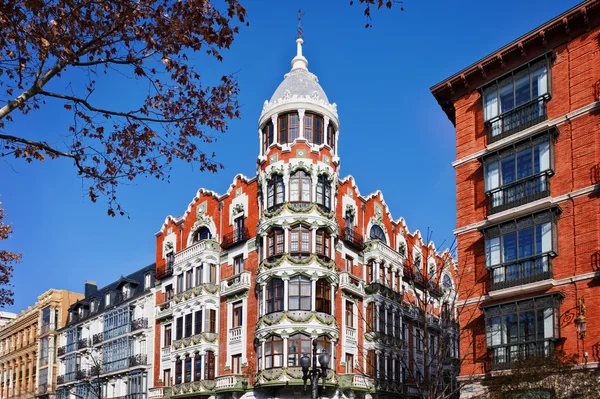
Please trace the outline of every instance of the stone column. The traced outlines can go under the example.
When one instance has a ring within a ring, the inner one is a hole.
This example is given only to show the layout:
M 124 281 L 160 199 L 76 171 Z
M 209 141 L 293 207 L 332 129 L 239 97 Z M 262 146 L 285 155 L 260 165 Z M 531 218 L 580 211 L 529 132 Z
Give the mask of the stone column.
M 277 143 L 279 138 L 278 135 L 278 127 L 277 122 L 278 118 L 278 114 L 274 114 L 271 118 L 272 124 L 273 124 L 274 142 L 276 142 Z
M 289 243 L 290 239 L 289 232 L 289 226 L 284 226 L 283 231 L 284 229 L 284 253 L 289 253 L 289 247 L 290 247 Z M 275 252 L 277 251 L 277 240 L 275 236 L 274 240 L 275 240 L 274 244 Z M 288 187 L 287 183 L 285 187 Z M 283 191 L 287 191 L 287 189 Z
M 330 287 L 331 293 L 331 314 L 335 316 L 335 288 L 333 284 L 332 283 Z
M 37 381 L 37 376 L 33 373 L 35 361 L 36 361 L 36 357 L 33 353 L 29 355 L 30 357 L 30 390 L 31 392 L 35 392 L 35 385 Z M 48 371 L 47 384 L 52 385 L 48 383 L 51 381 L 51 366 L 50 362 L 51 358 L 50 353 L 51 353 L 49 348 L 48 357 Z M 39 367 L 35 369 L 39 371 Z M 50 385 L 47 389 L 49 390 L 50 389 Z
M 314 312 L 316 308 L 316 284 L 317 280 L 313 278 L 312 280 L 311 278 L 311 311 Z
M 262 283 L 262 299 L 261 297 L 262 305 L 262 315 L 266 314 L 266 293 L 267 287 L 266 283 Z
M 330 118 L 326 116 L 324 118 L 323 133 L 324 137 L 323 138 L 323 142 L 326 144 L 331 146 L 329 142 L 328 133 L 328 127 L 330 120 Z
M 288 305 L 289 299 L 288 301 L 289 295 L 289 278 L 285 278 L 284 280 L 283 278 L 284 290 L 284 299 L 283 310 L 287 312 L 289 303 Z
M 15 363 L 16 369 L 16 374 L 15 383 L 16 381 L 15 388 L 15 395 L 20 395 L 21 389 L 21 368 L 22 364 L 21 357 L 16 358 L 16 365 Z
M 288 357 L 288 338 L 290 337 L 284 336 L 283 339 L 283 352 L 282 367 L 287 367 Z
M 298 112 L 299 119 L 299 123 L 298 130 L 299 128 L 299 133 L 298 137 L 300 138 L 304 138 L 304 126 L 303 119 L 305 112 L 305 110 L 303 109 L 299 109 Z

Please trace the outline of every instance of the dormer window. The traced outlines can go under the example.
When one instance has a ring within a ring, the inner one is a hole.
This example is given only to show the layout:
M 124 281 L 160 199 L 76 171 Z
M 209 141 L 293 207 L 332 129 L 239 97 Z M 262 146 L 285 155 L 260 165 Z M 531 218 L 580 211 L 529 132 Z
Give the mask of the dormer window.
M 124 299 L 128 299 L 131 295 L 132 292 L 130 284 L 124 284 L 122 290 L 123 297 Z
M 144 277 L 144 286 L 145 290 L 147 290 L 151 288 L 151 275 L 150 273 L 146 273 Z
M 110 306 L 111 304 L 111 297 L 110 293 L 106 293 L 105 296 L 105 306 Z

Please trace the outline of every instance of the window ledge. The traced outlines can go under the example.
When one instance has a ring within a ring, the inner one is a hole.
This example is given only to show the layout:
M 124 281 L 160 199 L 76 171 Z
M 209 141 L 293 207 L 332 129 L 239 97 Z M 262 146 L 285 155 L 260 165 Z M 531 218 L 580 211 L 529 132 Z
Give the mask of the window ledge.
M 553 279 L 549 279 L 540 281 L 522 285 L 488 292 L 488 298 L 486 298 L 490 300 L 503 299 L 509 297 L 513 297 L 517 295 L 529 293 L 532 291 L 539 291 L 548 289 L 554 286 Z

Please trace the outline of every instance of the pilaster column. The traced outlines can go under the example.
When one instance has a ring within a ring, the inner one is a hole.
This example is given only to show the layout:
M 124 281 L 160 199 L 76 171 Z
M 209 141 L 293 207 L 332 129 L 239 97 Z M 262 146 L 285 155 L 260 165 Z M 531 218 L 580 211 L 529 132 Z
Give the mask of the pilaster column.
M 260 343 L 261 347 L 261 360 L 260 364 L 261 370 L 264 370 L 265 368 L 265 341 L 263 338 Z
M 263 137 L 263 133 L 261 129 L 259 127 L 258 131 L 259 145 L 259 154 L 264 157 L 265 153 L 263 153 L 263 143 L 267 140 L 265 139 L 267 138 Z
M 311 278 L 311 310 L 313 313 L 316 309 L 316 284 L 317 280 L 313 278 L 312 280 Z
M 289 289 L 289 278 L 285 278 L 284 280 L 283 278 L 284 290 L 284 303 L 283 305 L 284 309 L 282 310 L 287 311 L 288 309 L 288 305 L 289 299 L 288 301 Z
M 324 126 L 323 131 L 324 137 L 323 142 L 328 145 L 330 145 L 329 141 L 328 132 L 328 127 L 330 120 L 330 118 L 326 116 L 324 118 Z
M 379 332 L 383 332 L 381 331 L 380 330 L 380 318 L 382 317 L 381 312 L 381 307 L 379 303 L 376 303 L 376 316 L 374 321 L 376 325 L 375 326 L 375 331 Z
M 335 130 L 335 138 L 334 136 L 335 144 L 335 148 L 334 155 L 337 156 L 338 150 L 338 143 L 339 133 L 339 129 Z
M 21 359 L 20 357 L 16 359 L 16 365 L 15 363 L 16 369 L 16 374 L 15 383 L 16 381 L 15 388 L 15 395 L 20 395 L 21 389 L 21 385 L 20 381 L 21 377 Z
M 271 118 L 271 121 L 273 125 L 274 141 L 275 142 L 277 143 L 279 139 L 278 134 L 278 123 L 277 125 L 278 118 L 278 114 L 274 114 Z
M 335 288 L 333 284 L 331 284 L 330 288 L 331 292 L 330 296 L 331 302 L 331 314 L 334 315 L 335 315 L 335 302 L 336 304 L 335 297 Z
M 285 226 L 283 227 L 284 233 L 284 253 L 289 253 L 289 243 L 290 239 L 289 232 L 289 226 Z M 277 242 L 275 242 L 274 245 L 277 246 Z M 283 190 L 286 192 L 287 192 L 287 190 Z M 287 184 L 286 187 L 288 187 Z
M 267 251 L 268 239 L 266 235 L 263 235 L 263 236 L 259 238 L 262 240 L 262 244 L 263 244 L 261 248 L 262 254 L 262 259 L 266 259 L 267 257 Z
M 298 110 L 299 122 L 299 136 L 300 138 L 304 138 L 304 126 L 303 119 L 305 114 L 305 110 L 304 109 L 300 109 Z
M 30 371 L 29 376 L 29 390 L 33 393 L 35 390 L 37 380 L 37 376 L 33 374 L 35 360 L 36 360 L 34 354 L 29 354 L 29 367 Z M 51 367 L 50 359 L 51 361 L 50 350 L 50 346 L 48 349 L 48 365 L 47 384 L 51 379 L 50 371 Z M 35 370 L 39 370 L 38 366 Z M 47 341 L 51 341 L 50 339 Z M 50 387 L 47 388 L 50 389 Z
M 311 253 L 316 253 L 316 236 L 317 236 L 316 232 L 316 228 L 311 228 L 311 249 L 310 247 Z M 325 243 L 321 243 L 324 245 L 325 245 Z M 315 198 L 314 196 L 313 198 Z
M 380 261 L 378 260 L 374 260 L 373 263 L 373 272 L 372 281 L 381 283 L 380 280 Z
M 288 351 L 288 338 L 290 337 L 284 336 L 283 339 L 283 354 L 282 367 L 287 367 Z
M 262 301 L 262 314 L 261 316 L 265 314 L 266 312 L 266 283 L 262 283 L 262 296 L 260 300 Z

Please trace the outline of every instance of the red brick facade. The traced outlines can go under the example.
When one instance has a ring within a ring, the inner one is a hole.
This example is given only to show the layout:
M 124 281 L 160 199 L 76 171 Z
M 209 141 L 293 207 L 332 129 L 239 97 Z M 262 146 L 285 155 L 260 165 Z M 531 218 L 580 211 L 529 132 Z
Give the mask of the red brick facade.
M 458 263 L 461 279 L 460 299 L 466 303 L 461 319 L 461 355 L 464 359 L 460 374 L 465 377 L 489 373 L 494 369 L 492 352 L 486 344 L 486 327 L 485 308 L 495 304 L 514 302 L 521 299 L 543 296 L 558 291 L 563 297 L 560 303 L 559 336 L 554 344 L 556 348 L 578 356 L 579 361 L 596 365 L 600 360 L 597 348 L 600 343 L 600 317 L 597 311 L 600 299 L 600 91 L 600 1 L 588 1 L 540 27 L 432 88 L 432 92 L 456 128 L 456 174 Z M 547 209 L 556 213 L 554 246 L 551 263 L 552 278 L 495 290 L 491 289 L 492 276 L 486 264 L 485 230 L 499 224 Z M 544 54 L 550 55 L 548 86 L 551 97 L 546 104 L 546 118 L 531 126 L 525 126 L 500 140 L 490 141 L 490 127 L 484 121 L 484 101 L 482 93 L 487 84 L 495 80 L 502 81 L 507 74 Z M 519 204 L 497 213 L 491 213 L 491 196 L 486 195 L 485 170 L 486 158 L 522 143 L 544 132 L 552 135 L 551 163 L 553 171 L 549 178 L 549 195 Z M 584 340 L 578 337 L 574 320 L 578 314 L 577 301 L 582 296 L 587 306 L 587 334 Z

